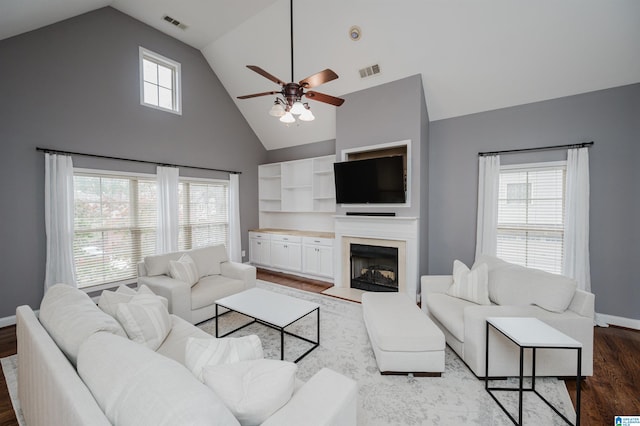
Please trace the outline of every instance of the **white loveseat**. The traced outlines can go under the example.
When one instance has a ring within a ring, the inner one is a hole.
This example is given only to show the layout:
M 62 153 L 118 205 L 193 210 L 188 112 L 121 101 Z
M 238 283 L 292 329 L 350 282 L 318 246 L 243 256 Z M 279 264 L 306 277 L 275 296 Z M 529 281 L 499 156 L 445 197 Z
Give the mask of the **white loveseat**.
M 52 297 L 43 299 L 39 320 L 28 305 L 17 307 L 18 391 L 21 408 L 27 424 L 31 426 L 48 425 L 83 426 L 102 425 L 171 426 L 180 424 L 199 425 L 236 425 L 240 424 L 214 391 L 201 382 L 185 365 L 185 346 L 189 337 L 213 339 L 209 335 L 175 315 L 170 316 L 172 326 L 168 335 L 156 351 L 129 339 L 118 321 L 98 308 L 84 292 L 64 285 L 57 285 Z M 356 425 L 356 406 L 357 384 L 352 380 L 326 368 L 319 371 L 307 383 L 298 382 L 289 401 L 268 417 L 262 425 Z
M 225 245 L 216 245 L 179 252 L 148 256 L 138 264 L 138 285 L 147 285 L 155 294 L 165 297 L 169 303 L 169 312 L 178 316 L 194 324 L 202 322 L 215 316 L 215 300 L 237 293 L 255 286 L 256 276 L 256 268 L 250 265 L 229 261 L 226 250 Z M 170 270 L 170 262 L 179 260 L 186 253 L 195 263 L 197 270 L 196 282 L 192 284 L 176 278 L 172 277 Z
M 594 294 L 575 289 L 575 281 L 566 277 L 512 264 L 491 256 L 480 256 L 472 267 L 472 272 L 483 263 L 487 264 L 489 305 L 478 304 L 446 293 L 453 283 L 453 275 L 421 276 L 422 308 L 444 333 L 447 343 L 478 377 L 485 377 L 486 317 L 535 317 L 582 343 L 582 376 L 592 376 L 593 370 Z M 519 354 L 517 346 L 499 333 L 491 333 L 489 377 L 510 377 L 519 375 Z M 564 377 L 576 376 L 576 351 L 555 349 L 537 349 L 536 375 Z M 530 351 L 525 351 L 525 374 L 531 374 Z

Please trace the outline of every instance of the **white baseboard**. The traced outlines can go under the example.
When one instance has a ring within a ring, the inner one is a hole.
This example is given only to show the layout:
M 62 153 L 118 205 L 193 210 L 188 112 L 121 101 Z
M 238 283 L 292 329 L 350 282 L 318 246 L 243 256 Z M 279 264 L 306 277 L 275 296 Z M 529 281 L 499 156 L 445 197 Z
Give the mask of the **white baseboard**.
M 618 326 L 638 330 L 640 330 L 640 320 L 634 319 L 615 316 L 606 314 L 602 314 L 596 313 L 595 315 L 596 325 L 602 325 L 602 324 Z
M 8 326 L 15 325 L 16 323 L 16 317 L 15 315 L 7 317 L 1 318 L 0 319 L 0 328 L 6 327 Z

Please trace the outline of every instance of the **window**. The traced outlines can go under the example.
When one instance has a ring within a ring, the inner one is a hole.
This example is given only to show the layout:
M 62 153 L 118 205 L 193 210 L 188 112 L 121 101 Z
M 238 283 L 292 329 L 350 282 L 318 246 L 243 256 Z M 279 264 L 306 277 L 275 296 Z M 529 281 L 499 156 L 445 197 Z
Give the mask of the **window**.
M 179 186 L 179 251 L 197 247 L 216 244 L 228 244 L 229 217 L 228 210 L 228 181 L 194 180 L 181 179 Z
M 140 73 L 140 88 L 141 104 L 146 106 L 171 112 L 181 115 L 181 87 L 180 64 L 141 47 L 139 49 Z
M 76 172 L 74 176 L 75 230 L 74 235 L 74 251 L 77 282 L 80 288 L 112 282 L 124 281 L 136 278 L 137 263 L 148 255 L 154 254 L 155 250 L 157 215 L 157 185 L 154 177 L 108 175 Z
M 564 162 L 521 165 L 515 166 L 502 166 L 500 174 L 498 209 L 497 256 L 509 262 L 560 274 L 563 266 L 564 204 L 566 166 Z
M 74 248 L 75 264 L 78 287 L 83 288 L 116 282 L 134 280 L 137 276 L 137 264 L 146 256 L 155 254 L 157 225 L 157 183 L 155 175 L 142 175 L 76 170 L 74 174 L 74 195 L 75 211 Z M 228 212 L 228 181 L 197 179 L 181 179 L 179 186 L 179 251 L 212 244 L 228 244 L 229 217 Z

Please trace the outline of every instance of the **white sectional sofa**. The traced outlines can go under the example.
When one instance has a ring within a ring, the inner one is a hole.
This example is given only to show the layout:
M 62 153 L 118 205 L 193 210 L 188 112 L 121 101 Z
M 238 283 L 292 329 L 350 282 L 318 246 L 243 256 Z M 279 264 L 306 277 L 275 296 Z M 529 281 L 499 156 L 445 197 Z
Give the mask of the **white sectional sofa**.
M 166 313 L 171 322 L 168 334 L 155 351 L 144 344 L 126 338 L 131 330 L 97 306 L 84 292 L 59 283 L 47 292 L 40 308 L 40 321 L 29 306 L 17 307 L 18 393 L 24 418 L 29 426 L 50 425 L 81 426 L 105 425 L 166 426 L 182 424 L 198 425 L 241 425 L 219 394 L 197 378 L 185 364 L 185 349 L 190 338 L 214 339 L 206 333 L 177 316 Z M 357 386 L 354 381 L 329 369 L 321 369 L 306 384 L 296 380 L 289 400 L 260 423 L 264 425 L 356 425 L 356 406 Z M 224 373 L 228 366 L 241 365 L 241 363 L 217 365 Z M 258 399 L 272 397 L 267 393 L 257 395 Z M 293 364 L 280 361 L 265 360 L 272 363 Z M 241 424 L 258 424 L 245 421 Z
M 145 257 L 144 261 L 138 264 L 138 285 L 147 285 L 155 294 L 165 297 L 169 303 L 169 312 L 178 316 L 193 324 L 202 322 L 215 316 L 215 300 L 255 287 L 256 275 L 256 267 L 249 265 L 229 261 L 225 245 L 216 245 L 189 250 Z M 189 281 L 171 275 L 171 262 L 179 261 L 186 254 L 195 263 L 196 275 Z
M 566 277 L 512 264 L 491 256 L 480 256 L 470 270 L 474 271 L 485 263 L 488 271 L 488 304 L 480 304 L 448 294 L 454 280 L 452 275 L 430 276 L 421 276 L 422 308 L 444 333 L 447 343 L 478 377 L 485 377 L 486 317 L 535 317 L 582 343 L 582 376 L 593 376 L 594 294 L 576 289 L 575 281 Z M 489 377 L 510 377 L 519 375 L 519 354 L 517 346 L 498 333 L 491 333 Z M 564 377 L 575 376 L 577 365 L 574 351 L 554 349 L 538 349 L 535 375 Z M 530 351 L 525 351 L 525 374 L 531 374 Z

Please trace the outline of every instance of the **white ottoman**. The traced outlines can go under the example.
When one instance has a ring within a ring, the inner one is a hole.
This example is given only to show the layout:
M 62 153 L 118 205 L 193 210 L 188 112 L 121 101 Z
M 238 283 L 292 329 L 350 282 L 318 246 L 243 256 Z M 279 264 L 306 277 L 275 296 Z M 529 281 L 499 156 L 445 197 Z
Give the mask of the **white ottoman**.
M 399 293 L 369 292 L 362 295 L 363 317 L 374 352 L 378 367 L 382 374 L 405 374 L 412 373 L 417 376 L 440 376 L 445 367 L 445 338 L 442 332 L 418 307 L 405 293 Z

